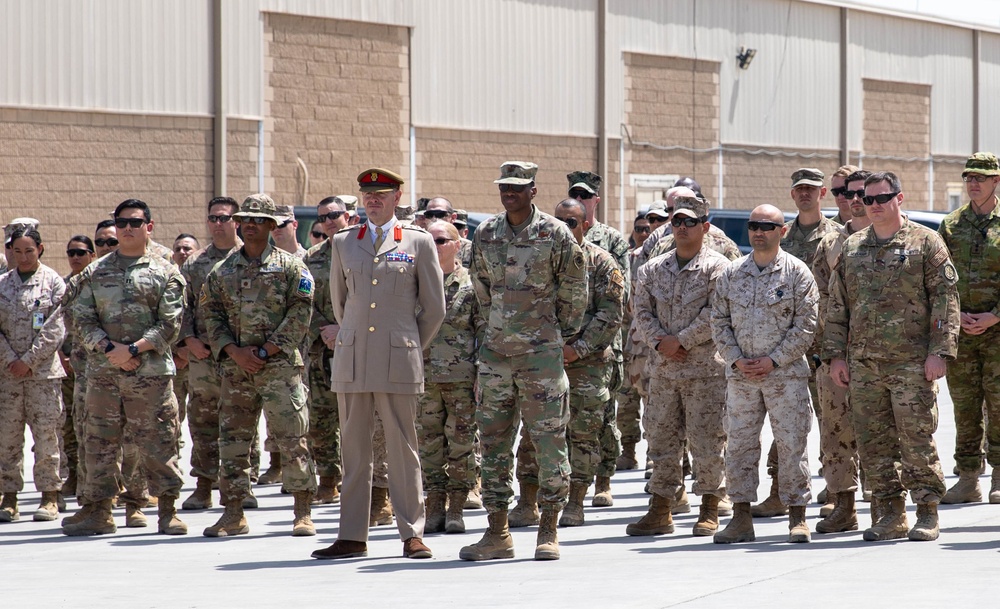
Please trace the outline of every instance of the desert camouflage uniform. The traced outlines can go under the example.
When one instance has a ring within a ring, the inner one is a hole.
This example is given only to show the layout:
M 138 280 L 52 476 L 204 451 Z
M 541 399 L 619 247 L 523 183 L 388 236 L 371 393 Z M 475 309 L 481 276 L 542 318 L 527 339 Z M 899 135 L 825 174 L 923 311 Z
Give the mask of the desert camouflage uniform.
M 78 293 L 70 306 L 71 317 L 87 355 L 87 374 L 85 440 L 87 471 L 83 495 L 87 502 L 97 502 L 114 497 L 122 484 L 123 472 L 118 464 L 119 450 L 123 451 L 126 464 L 133 458 L 123 444 L 130 443 L 136 451 L 136 467 L 146 479 L 151 493 L 158 497 L 178 497 L 182 484 L 178 452 L 179 426 L 177 406 L 172 390 L 172 377 L 176 371 L 169 348 L 178 335 L 182 316 L 184 280 L 175 266 L 150 253 L 134 259 L 124 258 L 116 250 L 90 265 L 81 274 Z M 97 345 L 105 339 L 128 344 L 145 338 L 154 348 L 140 354 L 141 365 L 135 371 L 124 371 L 111 363 Z M 128 499 L 142 505 L 146 498 L 133 496 Z
M 267 412 L 269 429 L 274 435 L 282 460 L 282 483 L 287 490 L 316 492 L 315 468 L 307 444 L 309 421 L 307 390 L 302 381 L 303 361 L 300 349 L 308 332 L 314 291 L 313 278 L 303 263 L 293 255 L 268 245 L 258 259 L 248 260 L 242 249 L 235 250 L 210 272 L 203 287 L 200 305 L 206 308 L 205 322 L 214 357 L 220 361 L 221 390 L 219 448 L 222 466 L 221 493 L 225 504 L 242 501 L 250 492 L 250 445 L 255 440 L 257 427 L 262 409 Z M 261 372 L 248 374 L 223 352 L 227 345 L 260 347 L 269 342 L 281 349 L 269 358 Z
M 848 390 L 835 384 L 829 373 L 829 365 L 823 362 L 816 371 L 816 381 L 820 412 L 820 448 L 824 479 L 829 493 L 852 492 L 857 490 L 859 469 L 857 439 L 852 418 Z M 829 287 L 830 279 L 847 237 L 853 233 L 852 222 L 848 221 L 847 225 L 836 232 L 828 232 L 821 240 L 814 257 L 811 269 L 817 283 L 819 298 L 816 347 L 820 346 L 829 309 Z
M 704 246 L 721 254 L 729 260 L 739 259 L 742 255 L 737 244 L 731 239 L 719 228 L 710 224 L 709 232 L 704 235 Z M 650 249 L 647 260 L 651 260 L 656 257 L 671 251 L 676 247 L 672 232 L 663 235 Z
M 956 356 L 960 319 L 956 270 L 940 235 L 904 217 L 902 226 L 887 243 L 879 243 L 871 226 L 848 237 L 831 279 L 829 309 L 823 340 L 823 360 L 846 359 L 850 369 L 850 399 L 861 459 L 874 496 L 880 499 L 903 497 L 908 489 L 915 503 L 937 503 L 945 492 L 944 477 L 933 436 L 938 420 L 935 385 L 925 378 L 924 366 L 927 356 L 933 354 L 952 361 Z
M 805 506 L 811 497 L 807 445 L 812 416 L 808 381 L 811 371 L 804 353 L 814 341 L 818 295 L 815 281 L 807 264 L 779 249 L 775 259 L 760 271 L 751 254 L 732 262 L 718 279 L 713 299 L 712 318 L 713 339 L 725 363 L 728 381 L 726 431 L 728 437 L 726 472 L 730 495 L 735 503 L 755 502 L 759 482 L 760 434 L 765 415 L 769 416 L 777 445 L 779 498 L 787 506 Z M 740 358 L 770 358 L 775 363 L 775 369 L 763 378 L 748 379 L 734 365 Z
M 212 354 L 200 361 L 192 356 L 189 362 L 190 403 L 188 411 L 188 425 L 192 441 L 191 458 L 191 475 L 218 483 L 220 462 L 219 449 L 219 405 L 221 381 L 218 370 L 218 362 Z M 180 268 L 186 282 L 185 293 L 185 311 L 178 343 L 193 336 L 209 346 L 210 340 L 205 321 L 206 311 L 199 304 L 199 296 L 209 273 L 215 265 L 243 246 L 238 238 L 236 245 L 228 250 L 222 250 L 212 244 L 192 254 Z
M 579 355 L 579 359 L 564 365 L 570 386 L 570 419 L 567 430 L 572 483 L 587 486 L 593 482 L 606 449 L 601 442 L 608 405 L 612 395 L 610 388 L 614 366 L 613 342 L 619 333 L 624 306 L 625 284 L 624 275 L 611 255 L 605 250 L 586 240 L 582 246 L 587 260 L 588 302 L 581 329 L 577 334 L 566 339 L 566 343 Z M 529 434 L 522 427 L 521 440 L 517 453 L 517 476 L 520 483 L 538 484 L 538 467 L 534 448 Z M 600 472 L 606 477 L 610 473 Z
M 484 504 L 491 513 L 506 510 L 512 495 L 512 449 L 520 413 L 538 451 L 540 505 L 561 510 L 567 501 L 570 473 L 566 442 L 566 427 L 569 420 L 569 383 L 563 367 L 563 338 L 574 336 L 580 329 L 587 303 L 587 280 L 585 256 L 569 230 L 560 221 L 532 206 L 531 216 L 516 235 L 502 212 L 480 225 L 475 234 L 471 275 L 485 326 L 485 336 L 480 349 L 479 384 L 482 402 L 476 416 L 483 448 L 482 471 Z
M 476 375 L 475 356 L 477 335 L 478 305 L 467 268 L 457 265 L 455 270 L 444 278 L 446 317 L 437 335 L 423 354 L 425 379 L 425 389 L 419 400 L 419 410 L 416 422 L 419 442 L 419 451 L 425 491 L 467 491 L 475 486 L 477 475 L 477 456 L 475 450 L 477 429 L 475 420 L 476 402 L 473 387 Z
M 724 423 L 726 383 L 723 373 L 723 363 L 712 340 L 710 301 L 718 278 L 728 265 L 728 259 L 703 244 L 700 252 L 681 269 L 678 264 L 676 250 L 654 259 L 638 269 L 634 302 L 638 334 L 651 351 L 646 370 L 650 380 L 650 392 L 643 420 L 648 444 L 647 455 L 655 462 L 649 490 L 662 497 L 675 498 L 683 487 L 682 459 L 687 441 L 695 465 L 693 493 L 725 496 L 725 440 Z M 660 336 L 676 336 L 687 353 L 683 362 L 677 362 L 663 356 L 656 349 Z
M 959 334 L 957 359 L 948 366 L 948 388 L 953 401 L 956 430 L 955 461 L 960 471 L 978 472 L 984 454 L 983 443 L 984 438 L 988 449 L 985 456 L 993 468 L 1000 468 L 1000 352 L 997 348 L 1000 327 L 998 323 L 979 335 Z M 958 273 L 958 292 L 961 311 L 969 313 L 992 313 L 1000 317 L 1000 199 L 994 196 L 995 207 L 986 216 L 977 216 L 968 204 L 949 214 L 941 223 L 939 231 L 949 249 Z
M 61 489 L 59 436 L 63 414 L 60 381 L 65 375 L 57 353 L 65 334 L 64 316 L 60 307 L 65 291 L 65 283 L 55 271 L 44 265 L 40 265 L 33 275 L 23 282 L 16 268 L 0 276 L 0 422 L 0 493 L 23 491 L 23 473 L 25 424 L 30 428 L 34 446 L 33 479 L 37 490 L 45 492 Z M 18 359 L 31 368 L 31 374 L 25 378 L 15 377 L 7 368 Z

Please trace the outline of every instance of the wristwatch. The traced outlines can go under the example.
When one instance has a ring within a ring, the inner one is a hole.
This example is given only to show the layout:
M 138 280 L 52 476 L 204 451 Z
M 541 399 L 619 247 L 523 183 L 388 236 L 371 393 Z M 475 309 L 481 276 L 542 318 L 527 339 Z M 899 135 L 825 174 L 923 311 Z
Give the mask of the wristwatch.
M 128 350 L 130 354 L 134 357 L 138 356 L 139 354 L 139 349 L 135 343 L 131 343 L 128 347 Z
M 259 347 L 257 351 L 257 357 L 262 360 L 267 360 L 269 356 L 268 352 L 267 351 L 264 347 Z

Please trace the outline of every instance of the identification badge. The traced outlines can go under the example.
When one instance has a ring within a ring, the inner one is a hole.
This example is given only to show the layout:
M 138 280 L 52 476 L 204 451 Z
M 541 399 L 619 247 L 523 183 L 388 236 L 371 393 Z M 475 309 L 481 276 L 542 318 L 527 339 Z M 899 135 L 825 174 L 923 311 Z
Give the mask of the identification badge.
M 45 320 L 43 313 L 39 311 L 35 311 L 32 315 L 32 330 L 40 330 L 43 328 Z

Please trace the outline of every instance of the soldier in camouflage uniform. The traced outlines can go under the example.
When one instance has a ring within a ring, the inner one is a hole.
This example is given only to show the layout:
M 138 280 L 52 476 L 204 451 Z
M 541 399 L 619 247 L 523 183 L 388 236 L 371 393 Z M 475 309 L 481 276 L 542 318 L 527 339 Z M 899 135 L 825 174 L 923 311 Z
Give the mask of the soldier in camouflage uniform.
M 605 448 L 602 444 L 603 430 L 609 427 L 614 431 L 614 421 L 606 422 L 608 404 L 612 399 L 611 385 L 616 366 L 613 348 L 620 329 L 624 306 L 625 280 L 620 268 L 608 252 L 585 239 L 584 234 L 589 227 L 584 206 L 577 199 L 566 199 L 555 208 L 555 217 L 567 225 L 583 249 L 587 261 L 588 301 L 582 327 L 576 335 L 567 339 L 563 348 L 564 366 L 570 385 L 570 417 L 567 436 L 572 475 L 568 502 L 559 521 L 559 526 L 580 526 L 584 524 L 584 498 L 596 474 L 602 477 L 594 493 L 610 492 L 610 476 L 598 471 Z M 538 487 L 538 467 L 534 447 L 524 426 L 518 451 L 517 477 L 521 488 Z M 538 521 L 537 505 L 526 506 L 520 501 L 508 520 L 511 526 L 526 526 L 530 520 Z M 524 509 L 529 510 L 530 518 L 524 518 Z
M 569 383 L 563 367 L 563 342 L 579 332 L 587 305 L 587 280 L 585 256 L 567 226 L 539 210 L 531 203 L 537 191 L 533 184 L 538 165 L 515 161 L 502 164 L 500 179 L 496 180 L 506 212 L 487 220 L 475 231 L 472 277 L 486 327 L 480 351 L 479 384 L 482 404 L 476 414 L 483 447 L 482 471 L 484 503 L 488 511 L 489 527 L 480 542 L 461 549 L 460 559 L 479 560 L 513 557 L 513 543 L 508 529 L 507 508 L 511 497 L 512 449 L 519 417 L 523 419 L 537 450 L 542 511 L 534 558 L 542 560 L 559 558 L 556 522 L 568 495 L 570 472 L 566 443 L 566 427 L 569 420 Z
M 0 523 L 19 519 L 17 493 L 24 489 L 23 473 L 25 424 L 31 429 L 34 456 L 33 479 L 36 487 L 42 494 L 40 506 L 33 516 L 34 521 L 54 521 L 58 514 L 58 492 L 61 486 L 59 436 L 63 411 L 60 386 L 65 374 L 56 352 L 66 333 L 61 307 L 66 285 L 55 271 L 38 261 L 44 250 L 38 230 L 31 228 L 17 228 L 10 237 L 14 268 L 0 277 L 0 421 L 0 488 L 3 498 L 0 508 Z
M 467 238 L 468 232 L 468 211 L 461 209 L 455 209 L 456 215 L 454 222 L 452 222 L 460 234 L 460 241 L 461 245 L 458 256 L 461 263 L 467 269 L 471 266 L 472 256 L 472 241 Z
M 120 248 L 89 266 L 81 275 L 78 294 L 70 306 L 72 320 L 88 353 L 85 438 L 87 469 L 83 495 L 86 503 L 77 521 L 62 524 L 66 535 L 91 535 L 116 532 L 111 506 L 123 476 L 117 460 L 124 437 L 133 439 L 151 493 L 159 498 L 158 533 L 173 535 L 187 534 L 187 526 L 177 518 L 174 505 L 182 486 L 178 449 L 179 426 L 177 405 L 171 388 L 175 369 L 170 349 L 179 332 L 183 308 L 184 281 L 178 269 L 147 249 L 147 239 L 153 228 L 149 207 L 143 202 L 132 198 L 119 204 L 114 214 Z M 144 522 L 129 521 L 141 505 L 127 504 L 126 525 L 145 526 Z
M 203 532 L 209 538 L 245 534 L 250 531 L 241 504 L 250 492 L 250 444 L 254 442 L 261 411 L 268 412 L 269 427 L 281 454 L 283 484 L 294 496 L 293 536 L 315 536 L 310 504 L 316 488 L 315 470 L 307 442 L 309 418 L 306 388 L 302 379 L 304 361 L 300 350 L 308 331 L 314 288 L 312 274 L 298 258 L 267 243 L 269 234 L 277 224 L 275 205 L 270 197 L 260 192 L 246 198 L 235 217 L 242 226 L 244 246 L 234 250 L 209 273 L 201 291 L 199 307 L 204 307 L 206 328 L 213 356 L 218 360 L 221 383 L 219 447 L 222 469 L 220 488 L 226 511 L 217 523 Z
M 476 298 L 468 272 L 456 258 L 461 246 L 458 230 L 444 218 L 429 222 L 427 229 L 435 241 L 440 266 L 444 276 L 446 316 L 439 332 L 423 355 L 424 362 L 425 388 L 419 399 L 417 426 L 420 458 L 425 490 L 427 494 L 425 532 L 465 533 L 463 511 L 466 498 L 476 484 L 477 472 L 476 438 L 477 430 L 475 419 L 476 401 L 473 388 L 476 374 L 475 355 L 477 340 L 477 324 L 482 322 Z M 432 211 L 433 199 L 427 208 Z
M 942 497 L 942 503 L 961 503 L 982 501 L 978 478 L 984 454 L 983 439 L 989 448 L 986 457 L 993 469 L 989 503 L 1000 503 L 1000 353 L 997 349 L 1000 315 L 1000 219 L 996 190 L 1000 179 L 1000 163 L 993 153 L 980 152 L 969 157 L 962 175 L 970 202 L 949 214 L 943 221 L 939 230 L 947 245 L 959 275 L 958 290 L 962 310 L 957 359 L 948 366 L 948 388 L 953 401 L 956 430 L 955 458 L 961 479 Z
M 638 522 L 627 525 L 626 534 L 640 536 L 673 533 L 671 505 L 683 489 L 682 455 L 687 441 L 690 445 L 696 467 L 693 491 L 702 496 L 701 512 L 692 532 L 697 536 L 712 535 L 718 527 L 718 501 L 726 496 L 724 456 L 726 437 L 723 427 L 726 385 L 722 362 L 712 341 L 710 318 L 710 301 L 718 277 L 728 265 L 728 259 L 708 246 L 704 239 L 709 231 L 707 202 L 695 197 L 677 197 L 670 236 L 678 241 L 678 247 L 640 267 L 633 301 L 638 334 L 653 353 L 648 363 L 650 390 L 643 422 L 654 468 L 649 487 L 653 494 L 648 512 Z
M 766 414 L 770 419 L 779 457 L 778 482 L 780 498 L 789 508 L 789 543 L 809 542 L 810 534 L 805 518 L 805 508 L 810 498 L 807 440 L 812 418 L 808 385 L 810 369 L 804 354 L 814 341 L 818 294 L 811 271 L 805 263 L 780 249 L 780 242 L 786 231 L 781 211 L 771 205 L 761 205 L 752 211 L 747 225 L 753 253 L 731 263 L 717 281 L 712 310 L 713 339 L 725 363 L 728 382 L 726 428 L 728 443 L 726 455 L 726 474 L 729 492 L 734 502 L 734 516 L 725 529 L 715 534 L 715 543 L 734 543 L 755 540 L 749 503 L 756 498 L 760 455 L 760 432 Z
M 212 268 L 243 245 L 236 233 L 236 225 L 232 215 L 238 211 L 238 203 L 230 197 L 217 197 L 209 201 L 207 208 L 207 223 L 212 242 L 207 247 L 192 254 L 180 268 L 185 280 L 185 311 L 178 344 L 183 346 L 189 354 L 190 403 L 188 417 L 188 425 L 192 441 L 191 456 L 191 473 L 197 480 L 196 491 L 181 505 L 184 510 L 199 510 L 213 507 L 211 488 L 219 483 L 219 407 L 221 380 L 218 370 L 218 362 L 209 346 L 210 339 L 206 325 L 207 312 L 200 300 L 201 291 Z M 257 501 L 250 494 L 247 498 L 248 507 Z
M 833 501 L 833 509 L 818 523 L 815 530 L 821 533 L 840 532 L 857 529 L 858 523 L 855 501 L 855 494 L 858 487 L 859 464 L 857 443 L 847 389 L 836 385 L 830 376 L 828 364 L 822 363 L 815 374 L 821 414 L 820 442 L 823 470 L 828 499 Z M 850 201 L 852 217 L 836 232 L 828 233 L 821 240 L 811 267 L 819 292 L 817 336 L 822 338 L 829 309 L 829 283 L 847 237 L 870 226 L 863 202 L 864 182 L 871 172 L 856 170 L 832 190 L 845 189 L 835 195 Z M 837 183 L 837 174 L 833 175 L 833 184 Z
M 958 275 L 941 236 L 903 216 L 900 208 L 903 197 L 898 177 L 890 172 L 876 172 L 865 180 L 865 205 L 873 225 L 847 238 L 831 279 L 829 309 L 823 340 L 823 359 L 830 362 L 831 377 L 839 386 L 848 387 L 861 457 L 879 514 L 878 521 L 863 533 L 866 541 L 891 539 L 932 540 L 939 536 L 937 505 L 945 491 L 944 478 L 933 437 L 938 415 L 934 382 L 945 375 L 948 360 L 954 360 L 961 323 L 957 287 Z M 907 489 L 917 505 L 917 523 L 908 531 L 904 497 Z

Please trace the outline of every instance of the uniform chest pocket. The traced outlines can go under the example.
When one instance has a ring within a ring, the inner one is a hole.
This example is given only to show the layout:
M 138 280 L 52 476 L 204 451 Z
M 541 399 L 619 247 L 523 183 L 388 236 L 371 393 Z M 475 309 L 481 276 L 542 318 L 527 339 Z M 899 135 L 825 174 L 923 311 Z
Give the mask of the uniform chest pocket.
M 688 305 L 688 304 L 707 301 L 708 297 L 708 285 L 696 285 L 687 287 L 681 297 L 682 304 Z
M 414 267 L 415 263 L 405 262 L 387 262 L 387 280 L 393 281 L 393 293 L 397 296 L 402 296 L 408 293 L 415 293 L 415 276 Z
M 779 286 L 768 291 L 765 297 L 765 302 L 769 311 L 774 318 L 790 318 L 794 311 L 794 293 L 788 286 Z
M 530 288 L 533 292 L 546 293 L 552 289 L 552 276 L 547 263 L 551 259 L 552 242 L 533 242 L 516 244 L 509 249 L 506 263 L 515 267 L 516 271 L 515 282 Z M 536 261 L 545 261 L 542 265 L 536 263 Z

